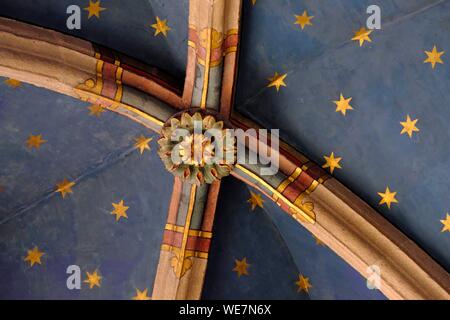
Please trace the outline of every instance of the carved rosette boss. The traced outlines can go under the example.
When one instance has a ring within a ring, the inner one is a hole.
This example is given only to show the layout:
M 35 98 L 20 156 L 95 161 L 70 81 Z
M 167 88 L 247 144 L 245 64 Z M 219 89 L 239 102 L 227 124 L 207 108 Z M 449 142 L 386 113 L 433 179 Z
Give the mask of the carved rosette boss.
M 161 136 L 158 141 L 159 147 L 158 153 L 168 171 L 174 175 L 189 183 L 199 185 L 205 183 L 210 184 L 230 174 L 236 160 L 236 149 L 235 138 L 232 132 L 224 126 L 224 122 L 217 120 L 215 115 L 201 111 L 187 111 L 176 115 L 169 119 L 164 125 L 161 132 Z

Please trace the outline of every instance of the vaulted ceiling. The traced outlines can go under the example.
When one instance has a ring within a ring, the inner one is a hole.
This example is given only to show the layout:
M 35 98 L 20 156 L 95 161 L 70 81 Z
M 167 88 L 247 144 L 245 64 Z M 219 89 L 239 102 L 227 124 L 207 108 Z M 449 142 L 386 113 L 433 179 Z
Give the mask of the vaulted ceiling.
M 450 92 L 450 67 L 445 54 L 435 67 L 423 62 L 435 45 L 439 51 L 450 52 L 450 1 L 390 0 L 382 3 L 382 29 L 373 31 L 362 45 L 351 39 L 367 18 L 365 10 L 371 1 L 244 1 L 238 72 L 234 109 L 265 128 L 280 128 L 281 138 L 327 169 L 331 156 L 340 159 L 332 174 L 422 248 L 446 270 L 450 268 L 450 237 L 443 224 L 450 209 Z M 91 104 L 21 82 L 0 78 L 0 274 L 9 274 L 0 280 L 0 297 L 5 298 L 45 298 L 130 299 L 140 290 L 152 291 L 174 179 L 165 169 L 157 154 L 157 135 L 139 124 L 109 111 L 92 109 Z M 367 289 L 366 279 L 263 195 L 263 205 L 252 208 L 251 198 L 257 191 L 231 177 L 222 183 L 203 293 L 205 299 L 273 298 L 278 299 L 386 299 L 380 291 Z M 89 1 L 47 0 L 28 2 L 6 2 L 0 10 L 2 16 L 66 33 L 116 50 L 166 72 L 178 88 L 182 88 L 186 70 L 188 31 L 188 1 L 100 1 L 105 10 L 88 19 L 88 11 L 82 10 L 81 30 L 68 30 L 66 8 L 73 3 L 88 8 Z M 66 267 L 78 264 L 84 274 L 99 271 L 102 284 L 91 289 L 85 282 L 81 290 L 66 290 Z M 156 18 L 166 20 L 170 28 L 166 36 L 154 33 Z M 43 254 L 39 265 L 23 259 L 36 246 Z M 305 11 L 314 18 L 303 28 L 293 22 Z M 335 102 L 349 97 L 352 110 L 339 111 Z M 268 85 L 275 73 L 285 76 L 279 89 Z M 64 179 L 75 182 L 66 192 L 53 192 Z M 418 128 L 409 132 L 402 130 L 410 118 Z M 125 217 L 111 213 L 119 206 L 127 206 Z M 248 274 L 240 274 L 235 268 L 246 260 Z M 149 149 L 137 146 L 140 137 L 144 139 Z M 30 138 L 41 141 L 30 145 Z

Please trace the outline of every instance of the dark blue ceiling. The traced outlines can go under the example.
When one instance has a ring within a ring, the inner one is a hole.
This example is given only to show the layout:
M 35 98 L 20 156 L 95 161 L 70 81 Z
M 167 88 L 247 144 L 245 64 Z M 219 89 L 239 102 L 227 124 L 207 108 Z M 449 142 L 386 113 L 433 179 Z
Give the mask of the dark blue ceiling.
M 0 184 L 3 190 L 0 194 L 0 274 L 5 275 L 0 282 L 0 298 L 43 298 L 128 299 L 132 297 L 135 289 L 152 288 L 172 186 L 172 176 L 167 172 L 156 154 L 156 136 L 150 131 L 126 118 L 110 112 L 104 112 L 98 117 L 91 115 L 86 103 L 42 89 L 24 84 L 14 89 L 7 86 L 2 77 L 0 85 Z M 103 278 L 101 290 L 68 290 L 66 286 L 66 268 L 71 264 L 79 265 L 83 275 L 98 268 Z M 28 251 L 36 246 L 45 253 L 41 265 L 30 266 L 24 259 Z M 142 154 L 134 147 L 135 139 L 141 135 L 155 138 L 150 144 L 153 150 Z M 56 185 L 65 179 L 76 182 L 71 193 L 62 198 L 61 194 L 54 192 Z M 115 221 L 112 204 L 122 201 L 129 207 L 126 218 Z M 46 142 L 37 149 L 28 147 L 26 143 L 30 134 L 35 135 L 40 134 Z
M 244 9 L 236 104 L 237 110 L 267 128 L 280 128 L 281 136 L 316 162 L 325 164 L 324 156 L 334 155 L 341 158 L 342 169 L 335 169 L 333 175 L 413 239 L 450 271 L 450 238 L 448 232 L 442 233 L 442 222 L 450 208 L 450 36 L 450 1 L 426 0 L 389 0 L 383 1 L 359 0 L 281 1 L 257 1 L 254 6 L 244 0 Z M 365 25 L 367 17 L 366 9 L 371 3 L 381 6 L 382 30 L 373 30 L 371 43 L 365 42 L 362 47 L 351 39 L 356 31 Z M 438 50 L 447 52 L 441 57 L 445 64 L 437 64 L 434 70 L 424 59 L 436 44 Z M 341 92 L 345 98 L 352 97 L 352 110 L 347 111 L 345 116 L 337 112 L 333 101 L 339 100 Z M 414 132 L 412 138 L 402 133 L 402 125 L 408 115 L 413 119 L 418 119 L 417 126 L 420 132 Z M 398 203 L 392 203 L 391 209 L 379 204 L 381 199 L 378 192 L 385 193 L 386 187 L 395 192 Z M 276 72 L 287 75 L 285 79 L 286 87 L 281 87 L 278 93 L 274 87 L 267 88 L 268 80 Z M 305 11 L 314 19 L 303 30 L 296 24 L 294 15 L 300 15 Z

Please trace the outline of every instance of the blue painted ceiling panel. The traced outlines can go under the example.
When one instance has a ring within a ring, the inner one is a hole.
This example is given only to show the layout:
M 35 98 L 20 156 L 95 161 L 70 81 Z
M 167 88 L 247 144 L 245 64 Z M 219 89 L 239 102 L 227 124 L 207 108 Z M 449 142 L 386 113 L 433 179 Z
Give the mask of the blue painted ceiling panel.
M 447 56 L 450 51 L 450 1 L 345 1 L 281 1 L 271 2 L 257 1 L 254 6 L 244 2 L 243 31 L 236 99 L 237 110 L 268 128 L 279 128 L 282 138 L 301 150 L 314 161 L 325 164 L 324 156 L 334 155 L 341 158 L 341 169 L 334 169 L 334 176 L 355 192 L 421 246 L 448 270 L 450 270 L 450 239 L 441 222 L 450 210 L 450 64 Z M 364 26 L 367 18 L 366 9 L 371 3 L 381 6 L 381 30 L 374 30 L 370 35 L 371 42 L 365 41 L 361 47 L 357 41 L 352 41 L 355 32 Z M 336 111 L 335 101 L 340 100 L 340 94 L 351 99 L 352 110 L 347 110 L 345 115 Z M 434 69 L 430 63 L 423 63 L 427 58 L 425 51 L 431 52 L 435 45 L 444 63 L 437 63 Z M 266 87 L 275 72 L 287 75 L 278 93 L 275 87 Z M 296 24 L 294 15 L 301 15 L 306 9 L 313 25 L 306 25 L 303 30 Z M 385 193 L 387 187 L 396 194 L 390 209 L 381 200 L 379 193 Z M 406 122 L 409 115 L 412 122 L 417 119 L 416 126 L 419 131 L 413 131 L 410 138 L 399 122 Z
M 7 86 L 2 78 L 0 84 L 0 182 L 0 274 L 5 275 L 0 282 L 0 298 L 43 299 L 129 299 L 135 295 L 135 289 L 143 290 L 147 287 L 151 295 L 172 187 L 173 178 L 165 169 L 156 152 L 156 136 L 140 125 L 111 112 L 104 112 L 98 117 L 91 115 L 87 104 L 65 96 L 24 84 L 14 89 Z M 79 265 L 84 281 L 87 272 L 98 270 L 102 278 L 100 288 L 90 289 L 84 282 L 81 290 L 68 290 L 66 286 L 66 268 L 70 265 Z M 35 246 L 44 254 L 41 259 L 42 264 L 32 266 L 23 259 Z M 149 143 L 152 150 L 141 153 L 134 147 L 135 139 L 141 135 L 155 139 Z M 63 198 L 61 193 L 55 193 L 56 185 L 64 179 L 77 182 Z M 40 135 L 46 141 L 37 149 L 28 147 L 26 142 L 30 135 Z M 117 221 L 116 216 L 110 213 L 123 199 L 127 217 L 122 217 Z

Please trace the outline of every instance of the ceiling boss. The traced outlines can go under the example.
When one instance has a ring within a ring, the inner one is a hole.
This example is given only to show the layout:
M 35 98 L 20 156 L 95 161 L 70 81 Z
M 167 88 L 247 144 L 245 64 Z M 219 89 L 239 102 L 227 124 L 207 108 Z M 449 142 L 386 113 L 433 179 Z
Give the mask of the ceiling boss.
M 224 128 L 224 121 L 218 121 L 213 114 L 198 110 L 193 110 L 176 115 L 168 120 L 163 127 L 161 133 L 161 137 L 158 141 L 159 147 L 158 153 L 164 164 L 167 170 L 184 181 L 198 185 L 205 183 L 209 184 L 222 178 L 229 175 L 236 161 L 236 147 L 235 138 L 230 129 Z

